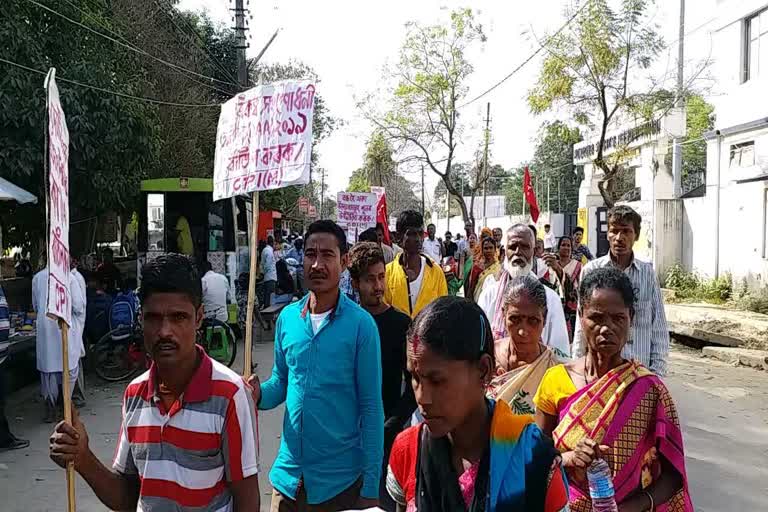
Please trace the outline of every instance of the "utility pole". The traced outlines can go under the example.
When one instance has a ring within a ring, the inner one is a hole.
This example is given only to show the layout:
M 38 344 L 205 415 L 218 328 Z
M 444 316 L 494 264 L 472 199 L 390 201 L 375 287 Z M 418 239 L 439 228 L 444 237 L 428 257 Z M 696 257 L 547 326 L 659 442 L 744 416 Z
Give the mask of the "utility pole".
M 678 57 L 677 84 L 675 107 L 679 109 L 683 109 L 685 104 L 684 93 L 684 49 L 685 27 L 685 0 L 680 0 L 679 38 Z M 675 138 L 673 141 L 672 170 L 673 176 L 673 197 L 678 198 L 682 195 L 682 138 Z
M 550 202 L 551 197 L 550 192 L 550 185 L 551 180 L 548 176 L 547 181 L 547 207 L 548 213 L 552 214 L 551 213 Z
M 246 331 L 244 352 L 243 375 L 246 380 L 251 375 L 252 365 L 253 319 L 253 312 L 255 305 L 255 289 L 256 275 L 258 268 L 257 256 L 259 209 L 259 192 L 255 191 L 252 195 L 252 219 L 250 243 L 250 264 L 248 296 L 246 319 L 246 323 L 249 327 Z M 247 28 L 245 22 L 245 11 L 243 0 L 235 0 L 236 42 L 238 73 L 238 83 L 242 91 L 248 89 L 248 79 L 246 55 L 247 42 L 245 32 Z
M 450 231 L 450 192 L 449 192 L 446 187 L 446 204 L 447 226 L 446 230 Z
M 485 224 L 487 216 L 486 212 L 487 194 L 487 185 L 489 177 L 488 174 L 488 150 L 490 134 L 489 132 L 490 112 L 490 103 L 488 101 L 487 106 L 485 137 L 483 171 L 484 180 L 483 187 L 483 224 Z
M 324 168 L 322 169 L 321 170 L 321 185 L 320 208 L 320 213 L 319 218 L 322 219 L 324 218 L 324 197 L 325 185 L 324 187 L 325 176 L 326 172 Z
M 560 181 L 562 180 L 558 180 L 557 184 L 558 190 L 557 188 L 558 202 L 558 213 L 562 213 L 561 198 L 561 192 Z
M 425 215 L 425 179 L 424 166 L 422 163 L 421 168 L 421 201 L 422 217 L 426 216 Z
M 236 41 L 238 72 L 238 82 L 243 90 L 247 89 L 248 83 L 248 74 L 246 56 L 246 50 L 248 47 L 245 31 L 249 29 L 246 26 L 244 0 L 235 0 L 235 21 Z

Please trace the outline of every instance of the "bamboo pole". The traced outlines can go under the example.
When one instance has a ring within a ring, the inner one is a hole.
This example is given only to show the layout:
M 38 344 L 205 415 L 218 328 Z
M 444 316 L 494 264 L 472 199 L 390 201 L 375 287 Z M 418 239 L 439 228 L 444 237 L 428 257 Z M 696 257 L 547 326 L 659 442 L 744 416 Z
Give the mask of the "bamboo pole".
M 72 416 L 71 384 L 69 377 L 68 344 L 68 326 L 65 322 L 60 320 L 59 325 L 61 333 L 62 349 L 62 386 L 64 413 L 64 419 L 69 425 L 73 425 Z M 75 481 L 74 462 L 69 462 L 66 467 L 67 495 L 67 508 L 68 512 L 75 512 L 76 508 L 75 495 Z
M 259 191 L 253 193 L 251 235 L 249 284 L 247 309 L 246 316 L 246 324 L 243 373 L 244 378 L 247 379 L 251 376 L 252 366 L 253 311 L 255 299 L 255 289 L 257 265 L 258 227 L 259 215 Z

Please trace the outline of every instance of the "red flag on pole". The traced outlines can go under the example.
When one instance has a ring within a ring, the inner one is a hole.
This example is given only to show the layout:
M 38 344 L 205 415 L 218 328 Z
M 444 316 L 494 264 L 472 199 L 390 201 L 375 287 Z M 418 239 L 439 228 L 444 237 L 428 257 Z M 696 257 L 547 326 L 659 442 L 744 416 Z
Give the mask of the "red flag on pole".
M 539 216 L 539 210 L 529 171 L 527 165 L 525 168 L 524 181 L 523 186 L 525 199 L 530 209 L 530 215 L 534 223 L 536 223 Z
M 387 206 L 385 189 L 382 187 L 371 187 L 371 192 L 376 193 L 378 197 L 377 206 L 377 214 L 376 218 L 377 224 L 382 224 L 384 228 L 384 244 L 391 245 L 390 237 L 389 235 Z

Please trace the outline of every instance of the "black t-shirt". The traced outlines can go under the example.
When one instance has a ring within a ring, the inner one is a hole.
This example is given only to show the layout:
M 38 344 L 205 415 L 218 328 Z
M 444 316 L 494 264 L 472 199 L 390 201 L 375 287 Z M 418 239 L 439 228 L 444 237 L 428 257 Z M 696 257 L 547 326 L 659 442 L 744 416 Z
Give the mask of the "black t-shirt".
M 458 251 L 458 247 L 456 243 L 452 242 L 445 242 L 443 243 L 444 249 L 444 257 L 455 257 L 456 252 Z
M 382 397 L 385 416 L 387 420 L 395 416 L 404 416 L 403 421 L 415 410 L 415 402 L 406 364 L 406 334 L 411 322 L 409 316 L 393 307 L 391 307 L 384 312 L 373 317 L 377 325 L 381 343 L 382 371 Z M 404 375 L 408 375 L 405 389 L 406 393 L 401 396 L 401 392 Z

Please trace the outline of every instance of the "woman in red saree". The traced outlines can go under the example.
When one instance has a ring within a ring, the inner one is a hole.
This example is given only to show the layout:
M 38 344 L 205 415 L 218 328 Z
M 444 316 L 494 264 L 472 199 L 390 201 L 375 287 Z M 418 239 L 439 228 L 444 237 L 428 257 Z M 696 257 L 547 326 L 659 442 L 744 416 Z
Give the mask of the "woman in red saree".
M 585 471 L 596 458 L 603 458 L 611 467 L 616 499 L 620 512 L 661 511 L 694 512 L 687 485 L 682 434 L 674 402 L 662 381 L 638 362 L 623 360 L 621 353 L 627 341 L 634 310 L 635 295 L 631 283 L 626 275 L 612 266 L 589 271 L 583 278 L 579 290 L 581 323 L 587 344 L 587 355 L 572 362 L 550 368 L 545 375 L 534 399 L 537 408 L 536 422 L 544 432 L 551 435 L 561 455 L 569 478 L 571 511 L 589 512 L 592 508 Z

